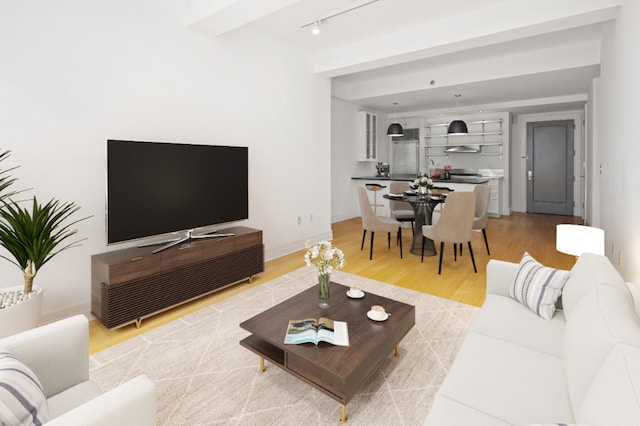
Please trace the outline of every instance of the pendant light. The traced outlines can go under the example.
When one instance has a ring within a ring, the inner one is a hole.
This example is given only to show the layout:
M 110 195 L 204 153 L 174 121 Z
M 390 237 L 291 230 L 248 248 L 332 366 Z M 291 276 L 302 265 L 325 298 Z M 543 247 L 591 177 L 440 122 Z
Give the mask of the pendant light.
M 457 135 L 468 134 L 468 129 L 466 123 L 458 118 L 459 116 L 459 100 L 460 94 L 453 94 L 456 98 L 456 113 L 457 119 L 453 121 L 449 124 L 447 133 L 451 135 Z
M 390 136 L 403 136 L 404 132 L 402 127 L 399 123 L 395 122 L 394 122 L 389 125 L 389 126 L 387 130 L 387 135 Z M 393 102 L 394 108 L 394 115 L 398 114 L 397 113 L 397 102 Z

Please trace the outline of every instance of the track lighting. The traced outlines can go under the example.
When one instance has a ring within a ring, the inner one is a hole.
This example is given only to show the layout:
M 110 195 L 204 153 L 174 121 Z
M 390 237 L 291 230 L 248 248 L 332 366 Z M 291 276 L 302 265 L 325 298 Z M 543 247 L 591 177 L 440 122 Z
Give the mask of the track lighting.
M 328 20 L 346 13 L 351 12 L 368 5 L 375 3 L 380 0 L 370 0 L 363 3 L 349 8 L 345 10 L 339 11 L 330 15 L 326 16 L 322 18 L 308 23 L 301 26 L 301 28 L 305 28 L 311 26 L 312 26 L 311 33 L 317 36 L 320 32 L 320 24 Z
M 312 27 L 312 29 L 311 31 L 313 35 L 317 35 L 320 34 L 320 22 L 322 21 L 315 21 L 315 22 Z

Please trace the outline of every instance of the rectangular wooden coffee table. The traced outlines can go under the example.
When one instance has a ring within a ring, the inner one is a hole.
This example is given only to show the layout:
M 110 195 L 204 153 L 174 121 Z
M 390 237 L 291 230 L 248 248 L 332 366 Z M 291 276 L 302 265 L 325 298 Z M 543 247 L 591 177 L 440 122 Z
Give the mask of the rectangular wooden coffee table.
M 326 309 L 319 308 L 318 286 L 314 286 L 259 314 L 241 323 L 239 326 L 253 334 L 240 341 L 242 345 L 260 356 L 260 372 L 264 371 L 264 358 L 270 362 L 326 394 L 340 403 L 340 422 L 346 422 L 346 405 L 366 381 L 375 373 L 386 356 L 393 351 L 399 356 L 398 344 L 415 323 L 415 307 L 411 305 L 369 293 L 360 299 L 347 298 L 348 287 L 330 282 L 330 307 Z M 311 344 L 285 345 L 284 340 L 288 323 L 292 319 L 316 318 L 321 316 L 347 322 L 350 346 L 336 346 L 323 342 L 318 345 Z M 369 319 L 367 313 L 372 305 L 382 305 L 390 315 L 386 321 L 377 322 Z

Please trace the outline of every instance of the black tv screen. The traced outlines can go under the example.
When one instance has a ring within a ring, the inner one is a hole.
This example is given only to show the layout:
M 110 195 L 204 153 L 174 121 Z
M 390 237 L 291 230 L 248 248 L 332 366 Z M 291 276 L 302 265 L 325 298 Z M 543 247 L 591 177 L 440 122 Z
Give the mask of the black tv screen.
M 107 140 L 107 194 L 106 215 L 107 243 L 110 244 L 241 220 L 248 219 L 248 147 L 197 145 L 192 144 Z

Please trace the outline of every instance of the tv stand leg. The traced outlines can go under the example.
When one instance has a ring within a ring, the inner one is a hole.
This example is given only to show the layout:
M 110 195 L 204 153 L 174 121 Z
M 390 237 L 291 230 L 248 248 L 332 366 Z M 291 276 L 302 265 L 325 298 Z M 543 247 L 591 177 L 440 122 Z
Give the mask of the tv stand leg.
M 344 404 L 340 404 L 340 423 L 345 423 L 346 421 L 346 405 Z
M 135 328 L 137 329 L 141 328 L 142 320 L 142 318 L 137 318 L 135 321 Z
M 259 362 L 259 372 L 261 373 L 265 371 L 264 358 L 265 357 L 260 357 Z

